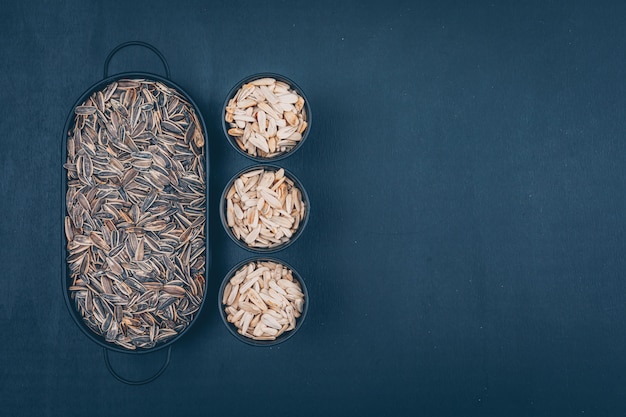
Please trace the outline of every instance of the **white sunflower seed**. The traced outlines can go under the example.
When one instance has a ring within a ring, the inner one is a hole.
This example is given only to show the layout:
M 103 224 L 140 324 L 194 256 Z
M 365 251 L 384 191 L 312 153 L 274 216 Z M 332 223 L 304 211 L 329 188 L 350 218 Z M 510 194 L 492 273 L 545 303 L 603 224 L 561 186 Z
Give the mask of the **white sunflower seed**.
M 293 279 L 292 271 L 273 261 L 257 261 L 245 265 L 235 272 L 232 278 L 227 282 L 222 295 L 222 303 L 227 316 L 227 321 L 235 326 L 239 334 L 258 340 L 273 340 L 285 332 L 294 330 L 303 310 L 305 300 L 299 282 Z M 297 297 L 291 297 L 288 290 L 301 295 Z M 292 300 L 288 299 L 284 295 L 289 296 Z

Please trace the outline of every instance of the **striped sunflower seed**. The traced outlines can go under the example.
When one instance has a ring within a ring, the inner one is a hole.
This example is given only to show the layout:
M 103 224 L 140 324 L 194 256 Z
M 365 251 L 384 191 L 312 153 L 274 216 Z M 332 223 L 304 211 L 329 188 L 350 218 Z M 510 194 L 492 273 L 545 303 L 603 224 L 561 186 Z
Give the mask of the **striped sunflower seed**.
M 68 291 L 86 325 L 105 340 L 128 349 L 150 348 L 171 339 L 184 330 L 196 316 L 204 296 L 206 267 L 204 138 L 198 117 L 189 102 L 177 91 L 159 82 L 141 79 L 121 79 L 95 93 L 75 109 L 75 123 L 67 138 L 67 159 L 64 165 L 67 171 L 66 215 L 64 222 L 70 277 Z

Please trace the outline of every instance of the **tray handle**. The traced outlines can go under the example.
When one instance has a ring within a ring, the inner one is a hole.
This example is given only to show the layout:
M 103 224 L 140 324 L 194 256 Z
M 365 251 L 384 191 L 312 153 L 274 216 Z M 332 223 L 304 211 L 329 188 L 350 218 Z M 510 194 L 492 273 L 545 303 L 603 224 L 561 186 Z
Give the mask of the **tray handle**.
M 109 64 L 114 55 L 122 49 L 131 46 L 140 46 L 150 50 L 155 53 L 164 66 L 166 77 L 169 81 L 170 77 L 170 71 L 169 66 L 165 58 L 161 52 L 155 47 L 145 42 L 141 41 L 130 41 L 121 44 L 114 48 L 109 54 L 106 59 L 104 63 L 104 78 L 108 78 Z
M 143 385 L 151 382 L 158 378 L 165 370 L 168 366 L 170 361 L 171 353 L 171 346 L 167 347 L 167 352 L 165 361 L 159 370 L 153 375 L 145 379 L 141 380 L 130 380 L 123 377 L 116 372 L 113 368 L 110 362 L 109 355 L 109 350 L 103 347 L 103 351 L 105 363 L 111 375 L 119 381 L 129 385 Z

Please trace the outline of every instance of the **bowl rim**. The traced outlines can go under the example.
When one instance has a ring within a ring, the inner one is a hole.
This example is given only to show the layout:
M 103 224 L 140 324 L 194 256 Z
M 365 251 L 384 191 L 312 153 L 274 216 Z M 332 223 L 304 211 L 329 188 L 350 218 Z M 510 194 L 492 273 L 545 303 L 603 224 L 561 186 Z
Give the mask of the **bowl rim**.
M 230 89 L 223 104 L 220 115 L 221 119 L 223 132 L 229 143 L 238 153 L 256 162 L 263 163 L 269 163 L 278 161 L 288 157 L 301 148 L 308 137 L 312 124 L 312 115 L 308 97 L 299 85 L 289 78 L 281 74 L 270 72 L 260 72 L 243 78 Z M 287 83 L 299 95 L 303 98 L 305 102 L 304 107 L 307 119 L 307 127 L 299 143 L 290 150 L 272 158 L 266 158 L 250 155 L 246 152 L 241 150 L 231 135 L 228 134 L 229 126 L 224 117 L 226 108 L 231 98 L 235 95 L 242 85 L 257 79 L 269 77 Z
M 222 321 L 230 333 L 239 340 L 249 345 L 257 347 L 265 347 L 274 346 L 284 342 L 292 337 L 300 329 L 304 322 L 308 312 L 309 304 L 309 296 L 308 289 L 302 275 L 289 264 L 286 261 L 267 256 L 258 256 L 254 257 L 250 257 L 241 261 L 229 270 L 229 272 L 224 276 L 217 294 L 217 300 L 218 308 Z M 234 325 L 228 322 L 226 313 L 222 303 L 223 293 L 226 285 L 238 270 L 244 266 L 252 262 L 262 262 L 267 261 L 278 263 L 291 270 L 294 277 L 300 283 L 302 291 L 304 295 L 304 303 L 303 310 L 300 317 L 296 321 L 296 327 L 292 330 L 284 333 L 275 340 L 265 341 L 255 340 L 244 336 L 238 333 Z
M 222 225 L 227 235 L 240 247 L 257 255 L 272 254 L 285 249 L 290 246 L 298 239 L 305 229 L 308 224 L 311 211 L 311 206 L 309 196 L 301 181 L 290 171 L 283 167 L 272 164 L 256 164 L 244 168 L 238 172 L 228 181 L 221 194 L 219 206 L 220 217 Z M 230 227 L 228 225 L 225 212 L 226 208 L 226 194 L 237 178 L 247 172 L 253 171 L 258 169 L 269 169 L 276 171 L 280 169 L 284 170 L 286 176 L 293 181 L 295 185 L 299 188 L 306 206 L 306 211 L 303 219 L 299 224 L 298 228 L 290 239 L 285 243 L 275 247 L 269 248 L 257 248 L 251 247 L 241 240 L 236 238 Z
M 70 300 L 68 281 L 70 277 L 67 261 L 67 242 L 65 233 L 61 233 L 62 272 L 61 277 L 63 294 L 66 306 L 70 315 L 81 331 L 91 340 L 102 348 L 121 353 L 134 355 L 152 353 L 170 346 L 181 338 L 197 321 L 205 304 L 208 288 L 208 275 L 211 261 L 210 254 L 209 222 L 205 220 L 205 254 L 204 295 L 201 301 L 199 308 L 194 317 L 182 331 L 171 339 L 150 348 L 138 348 L 134 350 L 127 349 L 113 343 L 105 341 L 104 337 L 99 335 L 89 328 L 80 316 L 75 304 Z M 209 206 L 209 195 L 208 191 L 210 164 L 207 128 L 203 117 L 197 104 L 187 92 L 179 85 L 170 79 L 153 73 L 146 72 L 130 71 L 111 75 L 94 83 L 80 95 L 71 108 L 65 122 L 61 141 L 63 162 L 67 157 L 67 137 L 75 117 L 74 109 L 82 103 L 95 92 L 118 80 L 128 78 L 137 78 L 160 82 L 174 89 L 189 101 L 197 116 L 205 137 L 204 155 L 205 175 L 205 181 L 207 190 L 205 198 L 207 214 Z M 63 167 L 61 186 L 62 192 L 61 219 L 65 219 L 67 212 L 66 200 L 67 186 L 67 172 Z

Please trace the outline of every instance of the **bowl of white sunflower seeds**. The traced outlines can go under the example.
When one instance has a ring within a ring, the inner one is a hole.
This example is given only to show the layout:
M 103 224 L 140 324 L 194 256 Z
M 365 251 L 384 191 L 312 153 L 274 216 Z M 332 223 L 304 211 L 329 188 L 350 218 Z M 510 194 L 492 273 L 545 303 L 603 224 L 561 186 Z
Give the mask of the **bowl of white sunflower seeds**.
M 270 258 L 256 258 L 242 261 L 228 272 L 221 285 L 218 295 L 219 310 L 224 323 L 231 334 L 241 341 L 254 346 L 271 346 L 283 342 L 293 336 L 302 325 L 308 311 L 309 297 L 306 286 L 301 276 L 289 265 L 282 261 Z
M 302 184 L 292 173 L 278 166 L 264 164 L 246 168 L 233 176 L 223 191 L 220 203 L 220 215 L 225 231 L 234 242 L 243 248 L 256 253 L 269 253 L 281 250 L 292 244 L 302 233 L 308 222 L 310 211 L 309 197 Z
M 258 162 L 268 162 L 282 159 L 292 154 L 301 147 L 308 136 L 311 124 L 311 111 L 308 100 L 303 91 L 296 83 L 284 76 L 273 73 L 259 73 L 245 78 L 236 84 L 229 93 L 225 101 L 222 116 L 223 131 L 231 144 L 240 154 Z

